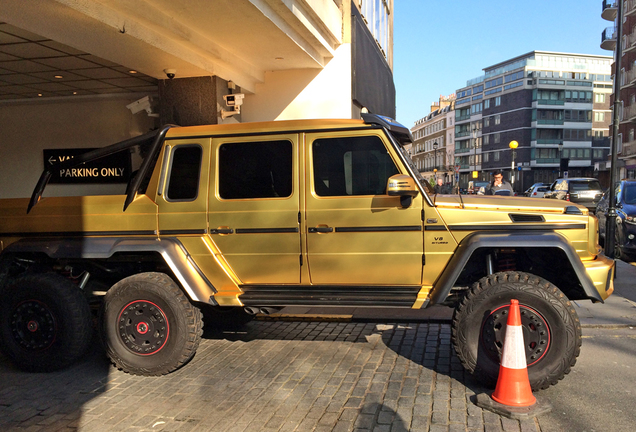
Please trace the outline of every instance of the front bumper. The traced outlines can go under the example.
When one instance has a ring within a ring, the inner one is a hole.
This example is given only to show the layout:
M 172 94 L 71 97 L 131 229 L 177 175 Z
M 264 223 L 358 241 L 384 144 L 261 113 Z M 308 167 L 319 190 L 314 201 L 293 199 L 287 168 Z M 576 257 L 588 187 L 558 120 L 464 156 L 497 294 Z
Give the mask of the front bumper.
M 613 282 L 615 269 L 615 261 L 601 254 L 597 256 L 595 260 L 587 261 L 583 262 L 587 273 L 592 281 L 600 296 L 604 300 L 612 294 L 614 290 Z

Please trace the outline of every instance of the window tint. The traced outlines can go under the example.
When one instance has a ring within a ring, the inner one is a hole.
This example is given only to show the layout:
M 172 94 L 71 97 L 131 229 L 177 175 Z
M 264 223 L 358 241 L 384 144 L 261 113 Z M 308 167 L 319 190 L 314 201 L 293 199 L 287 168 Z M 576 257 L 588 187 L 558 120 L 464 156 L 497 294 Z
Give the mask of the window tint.
M 241 143 L 230 143 L 221 145 L 219 149 L 219 193 L 222 199 L 238 199 L 261 198 L 290 197 L 292 193 L 292 142 L 285 140 L 278 141 L 251 142 Z
M 172 159 L 169 176 L 166 198 L 171 201 L 184 201 L 197 199 L 201 164 L 202 152 L 202 148 L 197 145 L 187 145 L 185 146 L 179 146 L 175 147 L 172 153 Z
M 386 193 L 387 182 L 389 177 L 398 173 L 397 169 L 380 138 L 373 136 L 367 137 L 357 137 L 321 139 L 314 141 L 312 150 L 313 154 L 314 188 L 319 196 L 380 195 Z
M 602 190 L 599 182 L 595 180 L 590 181 L 576 181 L 570 182 L 570 191 L 576 191 L 597 190 Z

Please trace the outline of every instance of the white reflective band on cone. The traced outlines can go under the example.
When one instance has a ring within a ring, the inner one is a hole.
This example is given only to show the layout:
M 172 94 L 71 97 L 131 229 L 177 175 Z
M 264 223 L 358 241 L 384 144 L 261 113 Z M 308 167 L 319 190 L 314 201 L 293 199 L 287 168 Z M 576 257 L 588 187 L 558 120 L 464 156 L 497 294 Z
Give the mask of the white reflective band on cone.
M 526 365 L 525 348 L 524 344 L 522 326 L 508 326 L 506 331 L 502 357 L 501 366 L 511 369 L 525 369 Z

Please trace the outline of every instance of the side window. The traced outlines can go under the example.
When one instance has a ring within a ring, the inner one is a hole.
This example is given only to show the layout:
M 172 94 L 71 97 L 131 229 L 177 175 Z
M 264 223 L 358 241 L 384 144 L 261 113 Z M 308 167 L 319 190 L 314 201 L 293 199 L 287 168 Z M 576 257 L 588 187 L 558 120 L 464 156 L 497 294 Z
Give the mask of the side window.
M 166 197 L 168 201 L 191 201 L 196 199 L 198 195 L 200 173 L 202 154 L 202 148 L 197 145 L 185 145 L 175 147 L 172 153 L 171 164 L 169 172 Z
M 218 168 L 219 178 L 219 196 L 224 199 L 242 199 L 288 197 L 292 195 L 292 143 L 287 140 L 274 141 L 235 143 L 224 144 L 219 147 Z
M 313 159 L 314 189 L 317 195 L 322 196 L 381 195 L 386 193 L 386 186 L 389 177 L 399 172 L 380 138 L 376 136 L 367 137 L 354 137 L 319 139 L 315 140 L 312 147 Z

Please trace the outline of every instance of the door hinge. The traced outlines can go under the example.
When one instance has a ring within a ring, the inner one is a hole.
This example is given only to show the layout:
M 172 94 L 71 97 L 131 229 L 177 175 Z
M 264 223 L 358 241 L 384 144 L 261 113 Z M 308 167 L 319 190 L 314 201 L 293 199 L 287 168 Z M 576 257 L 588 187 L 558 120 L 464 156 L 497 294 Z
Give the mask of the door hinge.
M 303 266 L 303 258 L 302 253 L 299 257 L 300 265 L 301 266 Z
M 422 256 L 422 265 L 424 266 L 426 261 L 426 257 L 424 253 Z
M 423 208 L 421 211 L 421 221 L 424 221 L 425 219 L 425 212 Z
M 301 224 L 301 212 L 298 212 L 298 223 Z

